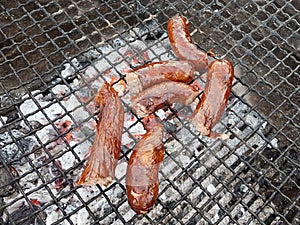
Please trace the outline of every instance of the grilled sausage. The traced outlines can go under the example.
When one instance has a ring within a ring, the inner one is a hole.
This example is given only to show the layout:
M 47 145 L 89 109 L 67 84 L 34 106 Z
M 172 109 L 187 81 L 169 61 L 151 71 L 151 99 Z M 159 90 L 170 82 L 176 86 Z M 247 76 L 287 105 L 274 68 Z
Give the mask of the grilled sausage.
M 207 53 L 199 50 L 196 45 L 192 42 L 188 28 L 189 22 L 185 17 L 179 16 L 175 16 L 168 20 L 168 34 L 170 43 L 173 51 L 179 60 L 185 60 L 191 62 L 195 67 L 197 71 L 202 72 L 206 71 L 208 64 L 208 60 Z
M 117 92 L 109 84 L 105 82 L 95 97 L 95 104 L 99 106 L 100 112 L 98 116 L 98 120 L 96 134 L 94 142 L 92 146 L 89 150 L 89 158 L 84 170 L 80 178 L 77 182 L 78 185 L 86 185 L 101 184 L 105 186 L 109 185 L 115 177 L 115 170 L 120 152 L 122 131 L 124 122 L 124 110 L 120 99 Z
M 158 195 L 159 185 L 158 175 L 159 167 L 164 157 L 164 146 L 162 141 L 164 132 L 162 125 L 153 120 L 154 121 L 150 121 L 146 128 L 147 132 L 137 144 L 134 149 L 130 157 L 127 168 L 126 177 L 126 190 L 129 204 L 135 212 L 142 214 L 148 212 L 155 203 L 157 199 Z
M 150 87 L 144 90 L 137 95 L 131 98 L 131 107 L 133 111 L 140 117 L 144 117 L 149 115 L 157 110 L 174 103 L 181 103 L 187 105 L 191 103 L 195 99 L 198 94 L 197 90 L 193 87 L 183 83 L 179 82 L 170 81 L 168 82 L 163 82 Z
M 170 80 L 175 81 L 187 83 L 192 81 L 195 77 L 195 73 L 194 66 L 190 63 L 186 61 L 165 61 L 163 62 L 156 62 L 150 63 L 135 69 L 132 71 L 126 74 L 126 78 L 128 90 L 133 94 L 136 94 L 149 87 L 161 82 Z
M 234 76 L 234 69 L 231 62 L 224 59 L 213 61 L 209 66 L 207 76 L 207 81 L 201 99 L 196 108 L 196 109 L 191 118 L 191 122 L 201 134 L 209 137 L 216 138 L 225 139 L 229 137 L 225 134 L 221 134 L 212 132 L 211 130 L 216 124 L 220 119 L 225 108 L 230 94 L 232 83 Z

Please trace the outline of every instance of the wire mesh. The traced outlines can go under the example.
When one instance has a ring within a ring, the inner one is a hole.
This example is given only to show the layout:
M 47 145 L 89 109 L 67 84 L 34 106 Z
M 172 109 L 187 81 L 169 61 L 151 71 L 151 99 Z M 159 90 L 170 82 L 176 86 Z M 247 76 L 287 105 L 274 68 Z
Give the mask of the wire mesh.
M 163 1 L 149 0 L 145 1 L 127 0 L 118 1 L 44 0 L 37 1 L 21 0 L 0 1 L 0 47 L 0 95 L 1 99 L 0 136 L 1 151 L 0 156 L 0 223 L 9 224 L 202 224 L 300 224 L 299 135 L 299 45 L 300 3 L 295 0 L 212 1 Z M 159 174 L 160 182 L 159 197 L 153 209 L 146 215 L 136 215 L 130 208 L 126 200 L 125 177 L 126 166 L 132 150 L 143 130 L 140 119 L 131 114 L 128 104 L 128 96 L 124 90 L 124 71 L 151 61 L 174 59 L 167 37 L 166 26 L 168 19 L 176 14 L 185 15 L 191 23 L 190 28 L 194 42 L 204 51 L 213 50 L 217 56 L 229 58 L 235 64 L 235 78 L 227 109 L 216 129 L 231 135 L 228 141 L 213 140 L 200 136 L 184 118 L 186 108 L 176 107 L 157 114 L 167 118 L 164 125 L 167 131 L 165 142 L 166 154 Z M 73 186 L 84 165 L 84 155 L 93 141 L 95 118 L 92 98 L 104 79 L 111 82 L 120 92 L 124 91 L 122 98 L 126 113 L 126 121 L 123 132 L 122 150 L 116 174 L 116 180 L 111 186 L 104 188 L 98 185 L 89 188 Z

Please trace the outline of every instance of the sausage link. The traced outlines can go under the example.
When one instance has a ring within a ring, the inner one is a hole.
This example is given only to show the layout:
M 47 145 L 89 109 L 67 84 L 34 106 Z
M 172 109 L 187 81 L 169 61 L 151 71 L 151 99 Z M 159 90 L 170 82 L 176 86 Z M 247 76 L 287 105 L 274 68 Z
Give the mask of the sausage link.
M 129 204 L 135 212 L 142 214 L 148 212 L 156 202 L 158 196 L 159 186 L 158 173 L 160 164 L 163 160 L 164 156 L 164 146 L 162 141 L 164 132 L 162 125 L 153 120 L 148 124 L 146 128 L 147 132 L 137 144 L 134 149 L 130 157 L 127 168 L 126 177 L 126 190 Z
M 207 53 L 199 50 L 196 45 L 192 42 L 188 28 L 189 22 L 185 17 L 179 16 L 175 16 L 170 18 L 168 22 L 168 34 L 170 43 L 173 51 L 179 60 L 183 60 L 191 62 L 195 67 L 197 71 L 201 72 L 205 72 L 207 68 L 208 64 L 208 60 Z
M 95 98 L 95 104 L 99 107 L 100 111 L 98 119 L 96 134 L 94 142 L 92 146 L 89 150 L 89 159 L 81 176 L 77 182 L 78 185 L 86 185 L 101 184 L 105 186 L 109 185 L 115 177 L 115 170 L 119 156 L 121 147 L 121 139 L 124 120 L 124 110 L 120 99 L 117 92 L 109 84 L 105 82 L 102 87 L 98 92 Z
M 188 83 L 192 81 L 195 77 L 195 71 L 194 66 L 190 62 L 184 61 L 165 61 L 161 62 L 153 62 L 137 68 L 130 72 L 126 74 L 127 88 L 132 94 L 136 94 L 149 87 L 164 81 L 174 81 Z
M 225 139 L 229 137 L 224 134 L 215 133 L 210 130 L 216 125 L 216 124 L 220 119 L 225 108 L 231 91 L 232 83 L 234 76 L 234 69 L 232 63 L 227 60 L 223 59 L 214 61 L 209 65 L 206 84 L 201 99 L 196 108 L 196 109 L 191 118 L 191 122 L 201 134 L 209 137 L 216 138 Z

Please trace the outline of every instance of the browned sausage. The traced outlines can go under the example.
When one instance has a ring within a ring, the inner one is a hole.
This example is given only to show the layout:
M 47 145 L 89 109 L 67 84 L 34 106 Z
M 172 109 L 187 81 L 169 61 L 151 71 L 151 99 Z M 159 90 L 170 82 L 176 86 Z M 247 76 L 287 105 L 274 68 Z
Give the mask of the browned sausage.
M 156 201 L 158 196 L 159 184 L 158 175 L 159 167 L 164 157 L 164 146 L 162 141 L 164 132 L 162 125 L 158 123 L 153 119 L 146 127 L 147 132 L 137 144 L 134 149 L 130 157 L 127 168 L 126 179 L 126 189 L 129 205 L 138 213 L 145 213 L 149 211 Z
M 225 108 L 230 94 L 232 83 L 234 76 L 234 69 L 231 62 L 224 59 L 213 61 L 209 66 L 207 76 L 207 81 L 200 101 L 198 104 L 196 109 L 191 118 L 192 123 L 201 134 L 209 137 L 216 138 L 225 139 L 229 137 L 225 134 L 221 134 L 212 132 L 211 130 L 220 119 Z
M 195 67 L 197 71 L 202 72 L 206 71 L 208 63 L 207 53 L 199 50 L 195 44 L 193 44 L 188 29 L 189 22 L 185 17 L 179 16 L 175 16 L 168 20 L 168 34 L 170 43 L 173 51 L 179 60 L 185 60 L 191 62 Z
M 92 146 L 89 150 L 89 158 L 84 170 L 80 178 L 77 182 L 78 185 L 86 185 L 101 184 L 106 186 L 110 184 L 114 178 L 115 174 L 115 170 L 120 152 L 122 131 L 124 120 L 124 110 L 120 99 L 117 92 L 109 84 L 105 82 L 95 97 L 95 102 L 96 106 L 99 106 L 100 112 L 98 116 L 97 130 L 94 142 Z
M 150 87 L 144 90 L 137 95 L 131 98 L 131 107 L 134 113 L 135 113 L 140 117 L 144 117 L 149 115 L 157 110 L 174 103 L 180 103 L 188 105 L 195 99 L 198 94 L 197 90 L 193 87 L 183 83 L 179 82 L 170 81 L 168 82 L 163 82 Z
M 194 66 L 190 63 L 186 61 L 164 61 L 162 62 L 156 62 L 150 63 L 135 69 L 132 71 L 126 74 L 126 78 L 128 90 L 133 94 L 136 94 L 149 87 L 155 84 L 170 80 L 175 81 L 187 83 L 192 81 L 195 77 L 195 73 Z

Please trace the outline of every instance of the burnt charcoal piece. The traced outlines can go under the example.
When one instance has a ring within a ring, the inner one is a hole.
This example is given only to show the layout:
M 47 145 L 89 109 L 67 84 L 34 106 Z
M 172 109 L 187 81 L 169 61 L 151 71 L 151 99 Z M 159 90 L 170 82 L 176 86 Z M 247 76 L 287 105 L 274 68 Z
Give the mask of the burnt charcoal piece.
M 164 157 L 164 145 L 162 141 L 164 133 L 164 130 L 162 125 L 158 123 L 153 118 L 144 128 L 148 131 L 137 144 L 134 149 L 129 160 L 127 168 L 126 179 L 126 189 L 127 193 L 128 201 L 133 210 L 141 214 L 148 212 L 152 207 L 155 203 L 158 196 L 159 185 L 158 176 L 159 167 Z
M 0 209 L 0 220 L 0 224 L 3 224 L 4 223 L 1 217 L 2 217 L 3 211 L 4 213 L 4 208 L 2 209 Z M 4 206 L 5 202 L 4 204 L 4 200 L 1 196 L 0 198 L 0 208 L 3 206 Z
M 137 95 L 131 98 L 131 107 L 134 113 L 135 113 L 140 117 L 144 117 L 149 115 L 157 110 L 165 107 L 174 103 L 181 103 L 185 105 L 189 105 L 196 97 L 198 95 L 198 91 L 193 87 L 183 83 L 179 82 L 170 81 L 168 82 L 163 82 L 150 87 L 141 92 Z
M 179 16 L 175 16 L 168 20 L 168 34 L 170 43 L 173 51 L 179 60 L 185 60 L 191 62 L 195 67 L 197 71 L 201 72 L 205 72 L 207 68 L 208 64 L 208 60 L 207 53 L 199 50 L 196 45 L 192 42 L 188 28 L 189 22 L 185 17 Z
M 10 165 L 10 171 L 7 171 L 7 170 L 4 166 L 0 165 L 0 197 L 4 197 L 8 196 L 12 194 L 16 191 L 15 187 L 15 183 L 11 181 L 13 180 L 13 177 L 18 175 L 16 170 L 12 167 Z
M 177 130 L 177 126 L 174 124 L 168 121 L 162 121 L 161 123 L 166 131 L 169 133 L 175 133 Z
M 81 176 L 77 183 L 79 185 L 89 185 L 100 184 L 107 186 L 111 183 L 115 176 L 115 171 L 121 148 L 121 139 L 124 120 L 124 110 L 120 99 L 117 92 L 109 84 L 105 82 L 95 97 L 95 104 L 99 107 L 100 111 L 98 115 L 98 119 L 96 135 L 93 145 L 89 150 L 89 159 Z
M 37 214 L 41 217 L 39 218 L 36 213 L 36 212 L 41 209 L 38 206 L 32 205 L 33 208 L 30 207 L 26 205 L 22 205 L 20 208 L 13 212 L 12 212 L 10 216 L 14 223 L 13 223 L 10 221 L 7 222 L 7 225 L 15 224 L 30 225 L 34 224 L 35 225 L 44 224 L 42 220 L 43 219 L 44 220 L 46 216 L 45 213 L 41 212 L 40 212 Z
M 165 61 L 161 62 L 153 62 L 137 68 L 130 72 L 126 74 L 127 87 L 131 94 L 137 94 L 143 90 L 149 87 L 162 82 L 167 81 L 175 81 L 187 83 L 191 82 L 195 77 L 195 73 L 194 66 L 190 63 L 186 61 Z
M 196 109 L 191 118 L 191 122 L 200 133 L 201 134 L 213 138 L 227 139 L 229 135 L 216 133 L 210 131 L 216 124 L 220 119 L 225 108 L 231 91 L 232 82 L 234 77 L 234 69 L 231 62 L 224 59 L 213 61 L 209 66 L 207 76 L 207 80 L 204 91 L 198 104 Z
M 24 154 L 22 153 L 27 153 L 32 151 L 33 149 L 37 144 L 36 140 L 30 136 L 24 137 L 26 135 L 21 132 L 17 130 L 11 130 L 11 133 L 7 132 L 0 134 L 0 146 L 1 148 L 0 155 L 3 159 L 5 162 L 9 163 L 13 161 L 15 162 L 13 163 L 22 163 L 26 162 L 26 161 L 25 157 L 20 157 Z M 12 133 L 13 137 L 18 140 L 17 141 L 18 145 L 14 142 L 11 136 Z

